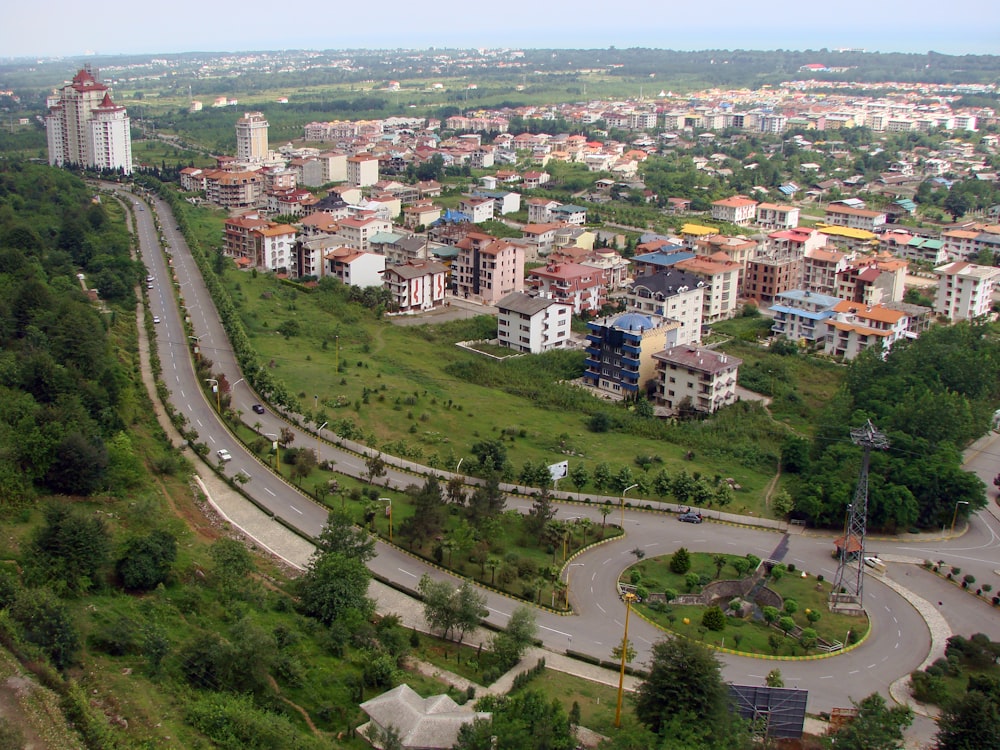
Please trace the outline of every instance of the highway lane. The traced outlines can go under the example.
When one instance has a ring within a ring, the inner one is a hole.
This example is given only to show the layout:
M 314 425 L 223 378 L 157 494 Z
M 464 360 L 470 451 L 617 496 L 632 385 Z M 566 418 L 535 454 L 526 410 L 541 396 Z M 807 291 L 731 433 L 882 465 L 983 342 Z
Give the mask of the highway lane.
M 185 415 L 212 452 L 225 447 L 234 457 L 225 472 L 247 471 L 253 478 L 246 488 L 261 504 L 308 533 L 317 534 L 325 521 L 326 511 L 273 474 L 242 448 L 220 423 L 195 378 L 188 341 L 166 283 L 178 284 L 201 350 L 235 386 L 233 394 L 234 406 L 248 415 L 257 398 L 240 378 L 238 368 L 207 290 L 166 205 L 154 198 L 152 203 L 163 220 L 163 234 L 172 255 L 172 267 L 167 267 L 148 211 L 137 213 L 143 258 L 156 278 L 156 294 L 150 294 L 150 310 L 163 321 L 156 327 L 164 376 L 175 407 Z M 722 551 L 768 557 L 782 538 L 777 532 L 707 523 L 695 527 L 679 523 L 671 516 L 626 510 L 626 539 L 590 550 L 575 560 L 581 566 L 567 568 L 571 579 L 571 598 L 579 614 L 568 618 L 540 610 L 537 614 L 542 641 L 553 650 L 573 649 L 606 659 L 621 636 L 624 609 L 614 586 L 621 572 L 635 560 L 630 551 L 639 546 L 650 556 L 672 552 L 681 543 L 693 550 Z M 927 627 L 908 604 L 880 583 L 870 581 L 865 588 L 874 626 L 870 641 L 851 653 L 820 661 L 780 663 L 788 684 L 810 689 L 810 710 L 825 710 L 883 687 L 914 668 L 927 652 Z M 381 575 L 414 588 L 422 574 L 459 580 L 381 542 L 371 568 Z M 835 568 L 830 538 L 790 536 L 785 560 L 830 579 Z M 728 680 L 758 683 L 772 663 L 748 658 L 726 656 L 724 672 Z M 989 522 L 973 522 L 973 546 L 982 560 L 1000 569 L 1000 550 Z M 323 442 L 320 457 L 336 461 L 338 470 L 357 475 L 364 474 L 364 459 Z M 642 662 L 661 633 L 636 617 L 629 628 Z M 502 626 L 517 602 L 488 591 L 489 621 Z M 597 506 L 561 505 L 559 518 L 587 515 L 598 526 L 603 518 Z M 423 479 L 391 468 L 383 481 L 400 488 Z M 262 431 L 276 434 L 288 424 L 269 412 L 253 418 L 263 424 Z M 927 546 L 960 554 L 960 539 L 943 545 Z M 316 443 L 315 438 L 296 429 L 298 444 Z M 886 549 L 899 547 L 903 555 L 914 548 L 887 543 Z M 510 508 L 528 503 L 512 498 Z M 618 508 L 606 520 L 617 523 Z

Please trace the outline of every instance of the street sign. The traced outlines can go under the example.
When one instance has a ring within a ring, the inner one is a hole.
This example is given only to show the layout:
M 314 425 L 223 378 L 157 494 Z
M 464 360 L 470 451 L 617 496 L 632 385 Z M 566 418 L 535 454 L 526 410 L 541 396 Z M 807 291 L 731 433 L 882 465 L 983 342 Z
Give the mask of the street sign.
M 566 477 L 568 474 L 568 461 L 565 461 L 547 466 L 553 482 L 555 482 L 562 478 Z

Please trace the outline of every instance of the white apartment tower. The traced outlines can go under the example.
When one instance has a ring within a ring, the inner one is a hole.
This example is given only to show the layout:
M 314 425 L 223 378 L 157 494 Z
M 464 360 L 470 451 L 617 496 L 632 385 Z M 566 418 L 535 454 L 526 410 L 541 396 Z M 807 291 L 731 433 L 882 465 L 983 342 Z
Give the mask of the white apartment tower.
M 247 163 L 258 163 L 266 160 L 268 153 L 268 123 L 261 112 L 246 112 L 243 118 L 237 121 L 236 126 L 237 149 L 236 154 L 237 161 Z
M 46 119 L 49 163 L 55 166 L 70 164 L 99 169 L 116 169 L 130 175 L 132 168 L 130 119 L 125 109 L 112 101 L 107 87 L 98 81 L 89 66 L 77 72 L 71 83 L 57 91 Z

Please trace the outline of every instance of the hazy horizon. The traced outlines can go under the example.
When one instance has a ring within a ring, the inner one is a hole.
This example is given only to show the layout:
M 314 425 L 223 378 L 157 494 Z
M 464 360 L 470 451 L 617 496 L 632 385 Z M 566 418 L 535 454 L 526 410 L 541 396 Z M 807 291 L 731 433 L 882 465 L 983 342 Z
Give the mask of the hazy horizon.
M 1000 14 L 988 0 L 968 0 L 960 14 L 945 14 L 937 2 L 915 0 L 904 7 L 883 0 L 843 0 L 838 6 L 800 6 L 787 0 L 762 6 L 735 0 L 716 0 L 707 14 L 697 4 L 670 8 L 639 2 L 619 13 L 594 0 L 551 0 L 546 3 L 511 0 L 499 14 L 471 13 L 468 5 L 457 0 L 443 0 L 423 8 L 393 0 L 374 6 L 315 7 L 292 15 L 274 11 L 274 6 L 245 1 L 223 0 L 209 4 L 177 0 L 154 14 L 118 0 L 81 11 L 81 6 L 62 0 L 45 3 L 21 3 L 7 10 L 0 34 L 0 55 L 5 59 L 59 58 L 199 52 L 259 52 L 287 50 L 478 48 L 587 49 L 642 47 L 683 51 L 706 50 L 811 50 L 853 48 L 886 53 L 1000 54 Z

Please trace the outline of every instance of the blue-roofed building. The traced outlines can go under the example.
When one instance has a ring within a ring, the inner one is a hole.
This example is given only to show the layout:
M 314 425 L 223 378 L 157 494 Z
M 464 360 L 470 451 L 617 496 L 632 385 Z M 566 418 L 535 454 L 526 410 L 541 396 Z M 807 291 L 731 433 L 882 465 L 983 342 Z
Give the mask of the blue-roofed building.
M 668 321 L 658 316 L 629 312 L 614 317 L 588 322 L 586 369 L 583 376 L 584 383 L 612 396 L 624 398 L 641 394 L 648 395 L 655 392 L 655 362 L 653 355 L 667 347 L 675 346 L 680 325 L 678 321 Z
M 670 269 L 677 263 L 695 258 L 696 254 L 678 245 L 665 245 L 658 250 L 634 256 L 632 260 L 636 275 L 647 275 Z
M 776 337 L 783 336 L 793 341 L 803 341 L 814 343 L 825 334 L 826 328 L 822 323 L 835 315 L 834 307 L 841 302 L 839 298 L 802 289 L 795 289 L 776 294 L 770 309 L 773 315 L 772 334 Z

